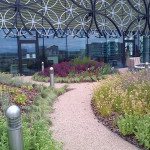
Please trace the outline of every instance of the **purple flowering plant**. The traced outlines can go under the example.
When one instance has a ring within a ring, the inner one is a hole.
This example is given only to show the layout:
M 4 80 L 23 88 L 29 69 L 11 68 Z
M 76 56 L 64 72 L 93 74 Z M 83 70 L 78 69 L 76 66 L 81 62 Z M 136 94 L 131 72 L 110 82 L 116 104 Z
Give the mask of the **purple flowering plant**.
M 43 79 L 45 77 L 47 77 L 47 81 L 50 73 L 49 70 L 50 67 L 53 67 L 54 69 L 55 77 L 60 80 L 63 80 L 61 81 L 55 81 L 58 82 L 66 82 L 66 80 L 69 82 L 77 82 L 92 81 L 96 81 L 101 79 L 105 77 L 103 75 L 111 74 L 116 73 L 116 70 L 114 69 L 109 65 L 102 62 L 95 61 L 90 59 L 91 58 L 85 57 L 83 58 L 79 57 L 77 58 L 76 58 L 67 62 L 67 61 L 62 62 L 58 64 L 55 64 L 49 67 L 44 69 L 44 72 L 38 72 L 37 75 Z M 75 79 L 75 81 L 72 80 Z M 70 80 L 67 80 L 68 79 Z

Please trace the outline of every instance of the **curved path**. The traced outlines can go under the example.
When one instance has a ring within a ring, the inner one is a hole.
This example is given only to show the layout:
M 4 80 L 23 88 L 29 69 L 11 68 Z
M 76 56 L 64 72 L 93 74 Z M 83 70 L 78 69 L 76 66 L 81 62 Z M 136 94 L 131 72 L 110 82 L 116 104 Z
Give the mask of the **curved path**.
M 97 83 L 79 83 L 77 84 L 70 84 L 69 88 L 73 90 L 67 92 L 59 97 L 58 96 L 58 100 L 55 101 L 54 106 L 55 111 L 50 116 L 52 120 L 53 124 L 53 126 L 49 128 L 54 131 L 53 134 L 54 138 L 64 142 L 65 143 L 66 143 L 64 150 L 135 150 L 139 149 L 125 141 L 115 134 L 110 131 L 104 126 L 100 123 L 99 123 L 97 119 L 94 115 L 92 111 L 90 103 L 91 103 L 93 85 Z
M 122 139 L 120 137 L 109 130 L 104 126 L 100 123 L 98 121 L 93 112 L 91 108 L 91 103 L 93 86 L 97 84 L 95 83 L 77 83 L 73 84 L 69 84 L 69 88 L 71 90 L 58 97 L 54 104 L 54 113 L 50 114 L 50 117 L 54 125 L 49 128 L 54 131 L 52 136 L 56 139 L 65 143 L 64 150 L 135 150 L 139 149 Z M 23 77 L 24 82 L 25 81 L 31 81 L 33 82 L 30 77 Z M 65 84 L 54 84 L 57 89 Z M 48 83 L 42 83 L 48 86 L 50 84 Z M 41 82 L 35 82 L 40 84 L 41 84 Z

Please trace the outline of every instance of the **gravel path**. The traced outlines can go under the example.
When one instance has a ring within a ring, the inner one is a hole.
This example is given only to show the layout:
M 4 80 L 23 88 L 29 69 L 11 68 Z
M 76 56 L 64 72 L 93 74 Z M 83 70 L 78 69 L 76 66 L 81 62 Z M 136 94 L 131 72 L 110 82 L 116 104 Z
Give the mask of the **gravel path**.
M 91 102 L 93 86 L 97 84 L 95 83 L 77 83 L 73 84 L 69 84 L 69 88 L 71 90 L 58 97 L 54 104 L 54 113 L 50 114 L 50 117 L 54 125 L 49 128 L 54 131 L 52 136 L 56 139 L 65 143 L 64 150 L 135 150 L 139 149 L 124 140 L 112 132 L 110 131 L 104 126 L 100 123 L 99 123 L 97 119 L 94 115 L 91 108 Z M 23 80 L 33 82 L 30 77 L 23 77 Z M 66 84 L 62 84 L 56 83 L 54 87 L 59 88 Z M 42 84 L 49 86 L 49 83 L 45 83 L 37 82 L 35 83 Z
M 54 131 L 53 135 L 55 139 L 57 139 L 66 143 L 64 150 L 135 150 L 139 149 L 130 144 L 119 137 L 115 134 L 110 131 L 104 126 L 100 123 L 98 121 L 95 117 L 91 109 L 91 105 L 90 104 L 91 102 L 93 85 L 97 83 L 82 83 L 78 84 L 70 84 L 69 88 L 73 90 L 67 92 L 59 97 L 57 101 L 55 101 L 54 106 L 55 111 L 50 116 L 53 123 L 53 126 L 49 128 Z

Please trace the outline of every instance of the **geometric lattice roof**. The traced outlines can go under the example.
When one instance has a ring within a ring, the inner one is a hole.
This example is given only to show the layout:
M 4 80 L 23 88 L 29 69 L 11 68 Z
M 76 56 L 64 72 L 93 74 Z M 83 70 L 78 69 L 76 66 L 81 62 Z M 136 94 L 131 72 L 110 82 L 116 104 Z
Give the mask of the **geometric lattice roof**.
M 150 9 L 150 4 L 149 0 L 0 0 L 0 29 L 4 31 L 7 36 L 13 34 L 17 36 L 20 36 L 27 33 L 32 34 L 30 31 L 35 30 L 39 33 L 45 36 L 60 36 L 62 37 L 68 35 L 78 36 L 81 37 L 94 35 L 99 37 L 109 35 L 113 37 L 118 37 L 124 34 L 130 36 L 134 35 L 138 33 L 142 35 L 148 35 L 150 30 L 150 15 L 149 17 Z

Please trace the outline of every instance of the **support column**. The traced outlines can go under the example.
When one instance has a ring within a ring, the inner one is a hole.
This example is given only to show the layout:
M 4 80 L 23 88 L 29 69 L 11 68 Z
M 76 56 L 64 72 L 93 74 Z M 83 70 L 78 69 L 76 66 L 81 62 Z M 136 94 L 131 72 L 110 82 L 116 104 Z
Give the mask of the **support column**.
M 143 39 L 143 62 L 146 63 L 144 62 L 149 62 L 149 56 L 150 50 L 149 52 L 150 48 L 150 42 L 149 44 L 150 40 L 150 37 L 148 36 L 144 36 Z

